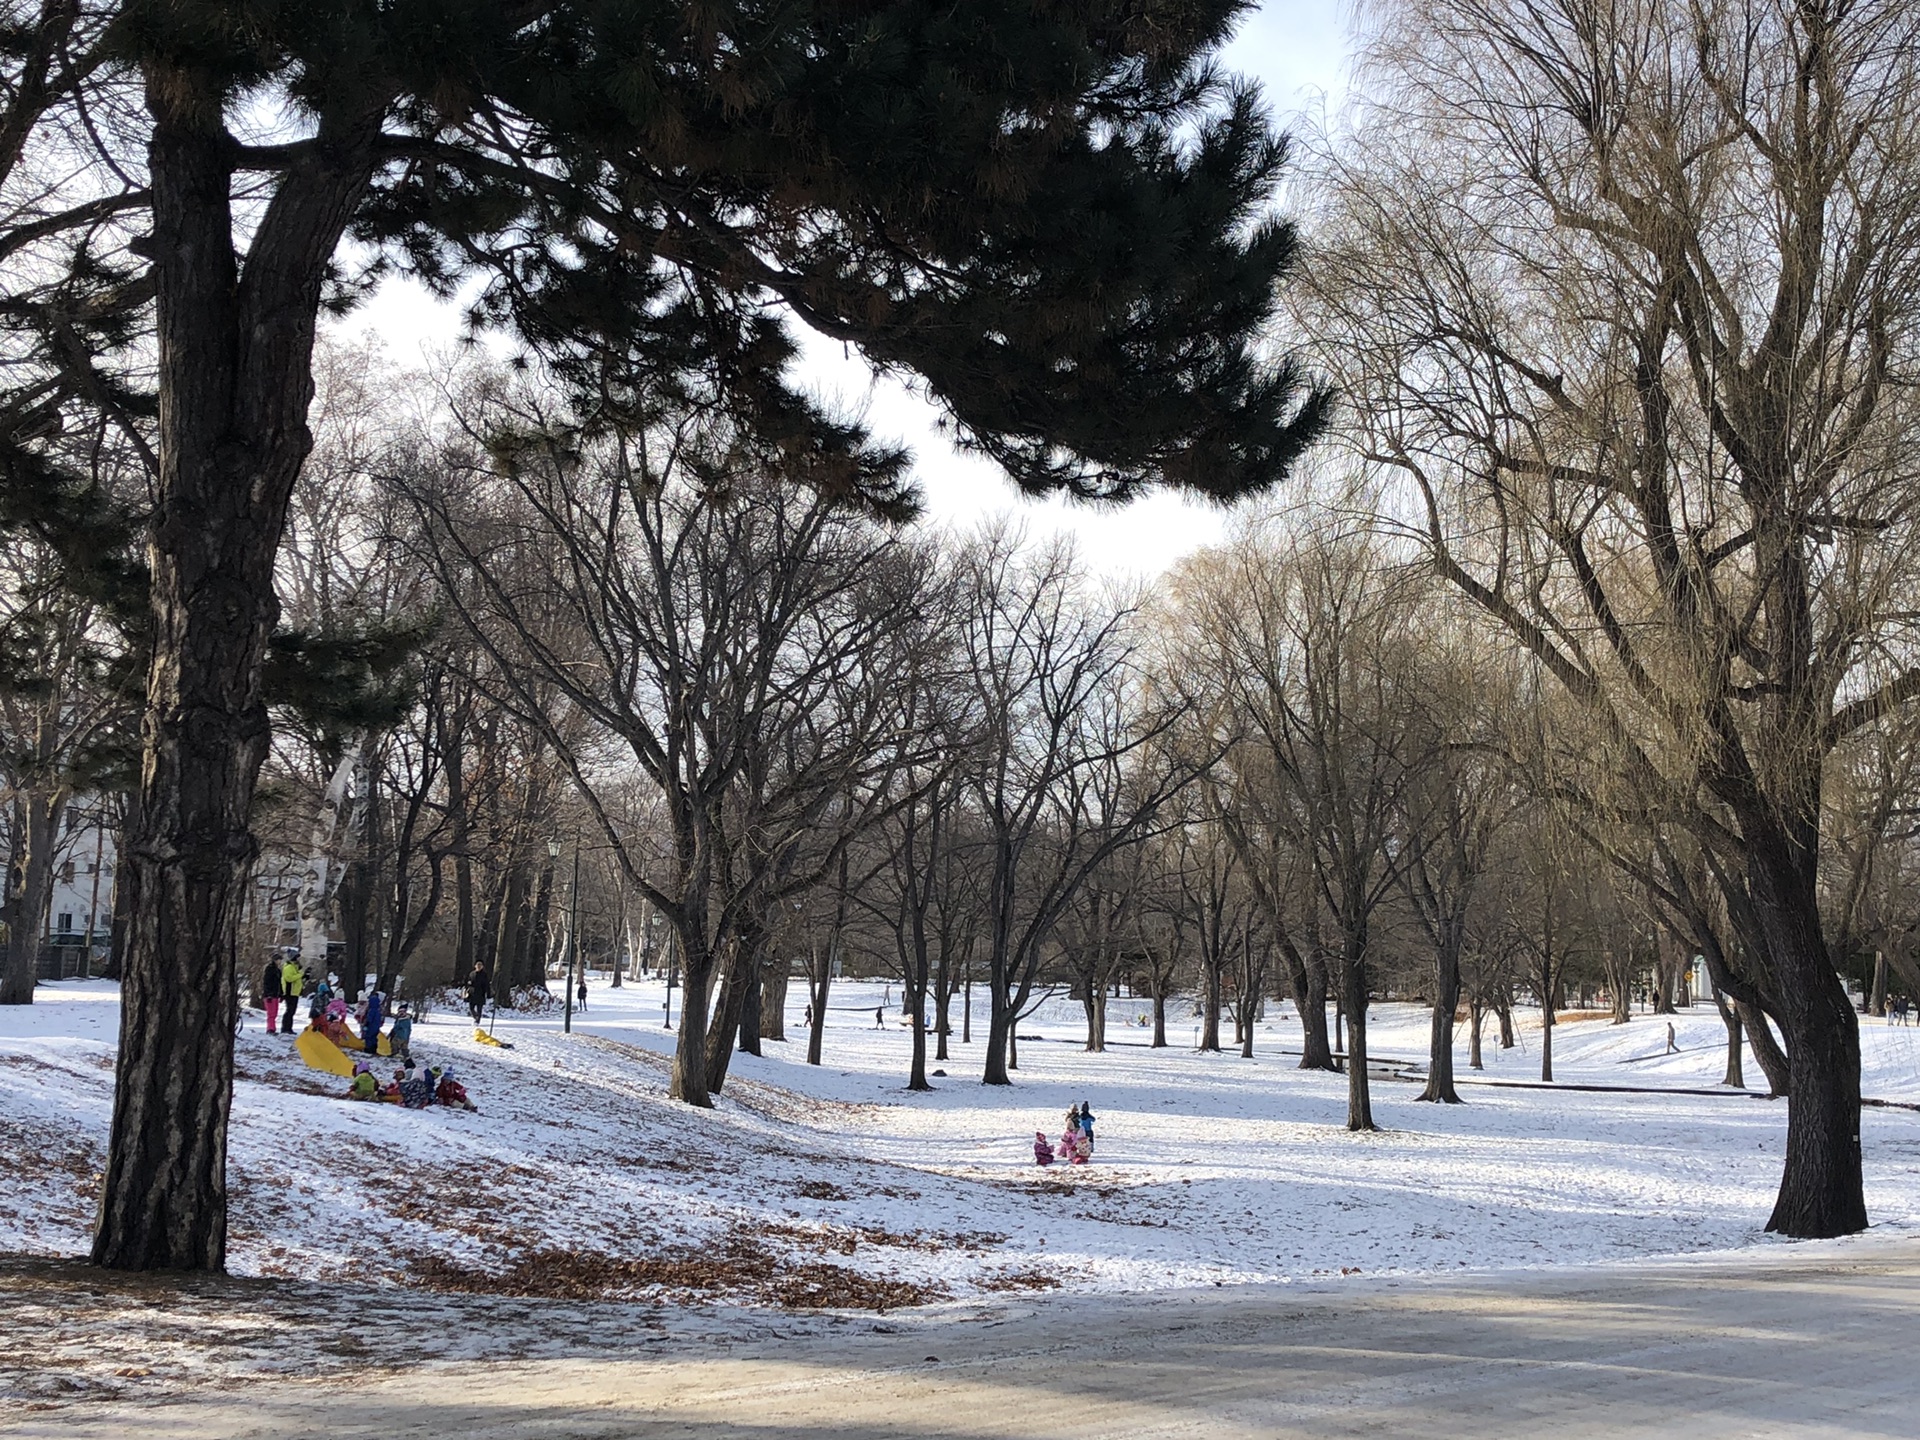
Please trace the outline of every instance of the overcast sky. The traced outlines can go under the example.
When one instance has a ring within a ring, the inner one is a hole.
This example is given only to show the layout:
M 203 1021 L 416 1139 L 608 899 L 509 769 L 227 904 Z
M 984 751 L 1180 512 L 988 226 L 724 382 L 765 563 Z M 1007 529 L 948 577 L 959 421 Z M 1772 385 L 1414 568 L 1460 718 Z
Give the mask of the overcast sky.
M 1041 503 L 1024 499 L 991 463 L 958 455 L 933 428 L 931 409 L 893 382 L 875 382 L 858 359 L 843 359 L 841 346 L 822 342 L 807 349 L 812 383 L 865 414 L 878 435 L 911 445 L 925 496 L 928 524 L 968 527 L 997 512 L 1018 512 L 1036 534 L 1064 528 L 1075 531 L 1089 566 L 1112 577 L 1156 575 L 1180 556 L 1221 537 L 1226 518 L 1219 509 L 1166 494 L 1150 495 L 1125 507 L 1096 509 L 1061 501 Z M 1231 68 L 1258 78 L 1283 126 L 1291 112 L 1323 102 L 1337 108 L 1346 80 L 1349 6 L 1341 0 L 1268 0 L 1246 20 L 1225 55 Z M 437 304 L 416 287 L 390 283 L 342 327 L 351 332 L 371 327 L 381 335 L 395 361 L 406 365 L 455 341 L 460 326 L 456 309 Z

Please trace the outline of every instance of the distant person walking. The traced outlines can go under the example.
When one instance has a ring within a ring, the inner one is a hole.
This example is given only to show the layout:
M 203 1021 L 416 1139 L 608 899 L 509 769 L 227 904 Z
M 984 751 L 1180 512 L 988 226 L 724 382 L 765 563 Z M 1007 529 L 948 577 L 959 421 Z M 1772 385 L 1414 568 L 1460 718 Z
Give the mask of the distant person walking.
M 1667 1026 L 1667 1054 L 1679 1053 L 1674 1026 L 1670 1021 Z
M 885 1005 L 876 1008 L 875 1017 L 875 1028 L 885 1029 Z
M 487 974 L 483 963 L 476 962 L 470 975 L 467 986 L 467 999 L 468 1009 L 474 1025 L 479 1026 L 487 1004 L 489 988 Z
M 282 967 L 281 993 L 283 1002 L 281 1033 L 292 1034 L 299 1000 L 305 988 L 304 973 L 296 958 L 289 958 Z
M 587 1010 L 588 994 L 588 984 L 583 977 L 578 984 L 576 994 L 577 1009 L 584 1014 Z
M 266 1030 L 271 1034 L 277 1028 L 282 996 L 283 965 L 276 959 L 268 959 L 262 976 L 261 991 L 266 1017 Z

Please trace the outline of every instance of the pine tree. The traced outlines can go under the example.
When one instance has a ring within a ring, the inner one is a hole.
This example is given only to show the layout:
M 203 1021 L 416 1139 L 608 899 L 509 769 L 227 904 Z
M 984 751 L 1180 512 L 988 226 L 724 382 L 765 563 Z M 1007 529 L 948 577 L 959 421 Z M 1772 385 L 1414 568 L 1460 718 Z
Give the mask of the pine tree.
M 1160 482 L 1227 499 L 1277 482 L 1321 427 L 1329 397 L 1258 347 L 1295 242 L 1266 209 L 1285 153 L 1251 89 L 1215 72 L 1211 59 L 1242 6 L 1235 0 L 1055 0 L 689 5 L 639 0 L 43 0 L 34 19 L 9 5 L 0 63 L 40 88 L 14 86 L 0 139 L 56 123 L 61 89 L 110 94 L 118 124 L 96 143 L 138 132 L 146 153 L 115 156 L 100 193 L 39 217 L 33 244 L 102 255 L 88 284 L 117 322 L 137 313 L 157 359 L 145 769 L 125 874 L 132 902 L 116 1104 L 94 1259 L 110 1267 L 220 1269 L 225 1254 L 225 1151 L 232 1076 L 232 958 L 254 785 L 270 734 L 262 673 L 276 619 L 272 560 L 305 454 L 316 321 L 393 267 L 408 269 L 445 291 L 484 275 L 474 321 L 511 328 L 598 414 L 641 413 L 660 396 L 722 406 L 777 449 L 792 476 L 894 515 L 913 507 L 901 457 L 829 415 L 790 383 L 794 317 L 924 385 L 963 444 L 995 459 L 1025 489 L 1118 499 Z M 149 216 L 151 231 L 128 242 L 84 205 Z M 84 365 L 68 387 L 75 404 L 119 403 L 86 390 Z

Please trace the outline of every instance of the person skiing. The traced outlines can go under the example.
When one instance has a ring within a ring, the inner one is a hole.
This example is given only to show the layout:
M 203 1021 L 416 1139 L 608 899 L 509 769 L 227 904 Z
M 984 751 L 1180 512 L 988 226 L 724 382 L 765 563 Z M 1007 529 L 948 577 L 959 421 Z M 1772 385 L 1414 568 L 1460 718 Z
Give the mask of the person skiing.
M 469 977 L 467 988 L 467 999 L 469 1012 L 475 1027 L 479 1026 L 485 1009 L 488 997 L 488 978 L 483 963 L 476 962 Z
M 294 1028 L 295 1015 L 298 1008 L 298 1001 L 305 988 L 305 977 L 296 957 L 290 957 L 283 964 L 281 974 L 281 994 L 283 998 L 282 1033 L 291 1034 Z
M 261 992 L 266 1018 L 266 1029 L 270 1035 L 278 1027 L 278 1013 L 281 1006 L 283 967 L 279 961 L 270 958 L 266 964 L 261 981 Z

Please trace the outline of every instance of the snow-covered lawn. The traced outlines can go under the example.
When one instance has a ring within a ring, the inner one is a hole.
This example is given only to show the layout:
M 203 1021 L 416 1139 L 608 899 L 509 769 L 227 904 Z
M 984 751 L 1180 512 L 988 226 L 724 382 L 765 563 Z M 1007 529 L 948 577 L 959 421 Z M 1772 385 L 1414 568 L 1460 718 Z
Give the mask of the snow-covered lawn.
M 1786 1104 L 1742 1096 L 1467 1087 L 1462 1107 L 1416 1104 L 1412 1084 L 1375 1082 L 1376 1135 L 1344 1130 L 1344 1077 L 1295 1070 L 1299 1027 L 1280 1009 L 1259 1029 L 1255 1059 L 1193 1053 L 1190 1015 L 1172 1023 L 1173 1048 L 1154 1051 L 1126 1020 L 1145 1006 L 1116 1002 L 1105 1055 L 1081 1050 L 1078 1006 L 1056 1002 L 1024 1025 L 1015 1087 L 977 1084 L 981 1045 L 956 1045 L 932 1094 L 905 1091 L 907 1040 L 892 1006 L 885 1029 L 873 1028 L 884 987 L 851 981 L 836 988 L 821 1068 L 806 1066 L 798 987 L 786 1041 L 737 1059 L 724 1096 L 710 1114 L 669 1103 L 659 987 L 597 985 L 573 1035 L 561 1035 L 559 1013 L 498 1021 L 510 1051 L 477 1046 L 464 1016 L 439 1013 L 415 1031 L 415 1054 L 455 1066 L 481 1113 L 349 1104 L 251 1012 L 241 1035 L 232 1138 L 231 1269 L 240 1274 L 583 1298 L 602 1295 L 702 1299 L 794 1308 L 881 1308 L 1056 1289 L 1108 1292 L 1597 1262 L 1758 1247 L 1778 1176 Z M 42 986 L 34 1006 L 0 1011 L 0 1250 L 56 1255 L 84 1252 L 109 1115 L 118 1003 L 110 985 Z M 1561 1082 L 1715 1087 L 1724 1072 L 1724 1031 L 1710 1007 L 1674 1021 L 1682 1053 L 1665 1057 L 1666 1018 L 1565 1023 L 1555 1031 L 1555 1070 Z M 1875 1107 L 1864 1116 L 1869 1208 L 1877 1226 L 1920 1231 L 1920 1112 Z M 1863 1022 L 1868 1095 L 1920 1101 L 1920 1030 Z M 1085 1099 L 1098 1116 L 1095 1164 L 1039 1170 L 1030 1161 L 1034 1130 L 1058 1134 L 1067 1104 Z M 1375 1054 L 1422 1058 L 1426 1012 L 1383 1005 L 1369 1031 Z M 1534 1016 L 1511 1052 L 1486 1044 L 1487 1071 L 1463 1079 L 1537 1079 L 1539 1034 Z

